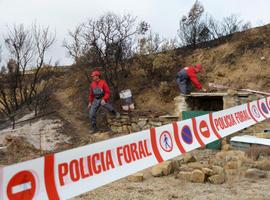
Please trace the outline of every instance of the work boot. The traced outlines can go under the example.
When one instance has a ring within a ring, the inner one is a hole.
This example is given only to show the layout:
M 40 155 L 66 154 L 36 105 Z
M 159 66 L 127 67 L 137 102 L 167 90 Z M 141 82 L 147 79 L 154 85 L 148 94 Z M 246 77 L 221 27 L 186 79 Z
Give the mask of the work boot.
M 115 111 L 114 109 L 112 112 L 112 114 L 117 118 L 115 119 L 119 119 L 121 115 L 120 114 L 120 113 Z
M 90 134 L 94 134 L 94 133 L 98 132 L 98 130 L 95 124 L 92 124 L 92 125 L 89 132 Z

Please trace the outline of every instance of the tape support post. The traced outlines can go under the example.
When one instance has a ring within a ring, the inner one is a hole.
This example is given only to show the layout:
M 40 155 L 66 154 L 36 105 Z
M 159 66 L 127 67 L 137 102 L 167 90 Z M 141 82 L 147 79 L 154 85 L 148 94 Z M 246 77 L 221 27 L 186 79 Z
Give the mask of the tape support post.
M 0 200 L 16 200 L 22 197 L 30 196 L 34 199 L 54 200 L 59 199 L 68 199 L 89 191 L 106 184 L 142 170 L 205 145 L 260 122 L 270 117 L 270 98 L 267 97 L 263 99 L 190 119 L 176 122 L 156 128 L 142 131 L 96 143 L 45 156 L 40 158 L 0 168 Z

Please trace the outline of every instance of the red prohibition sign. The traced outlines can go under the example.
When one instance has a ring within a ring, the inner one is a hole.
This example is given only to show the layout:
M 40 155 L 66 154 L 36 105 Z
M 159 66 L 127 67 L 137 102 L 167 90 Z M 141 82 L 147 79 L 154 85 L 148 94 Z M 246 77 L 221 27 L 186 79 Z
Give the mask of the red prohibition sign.
M 25 171 L 27 170 L 19 172 L 12 177 L 8 184 L 7 189 L 7 195 L 9 199 L 10 200 L 32 200 L 35 194 L 36 190 L 36 183 L 34 175 L 29 171 Z
M 161 135 L 160 136 L 159 142 L 162 149 L 167 152 L 171 152 L 173 148 L 173 144 L 171 134 L 167 131 L 163 131 Z
M 201 133 L 204 137 L 209 138 L 210 136 L 210 131 L 208 126 L 206 122 L 206 121 L 203 120 L 200 122 L 199 129 Z

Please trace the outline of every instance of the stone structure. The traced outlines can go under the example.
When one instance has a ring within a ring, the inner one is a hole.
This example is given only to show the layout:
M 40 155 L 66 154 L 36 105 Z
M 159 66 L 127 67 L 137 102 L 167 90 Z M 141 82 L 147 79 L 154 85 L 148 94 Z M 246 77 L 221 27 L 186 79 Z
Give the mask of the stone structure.
M 174 113 L 177 117 L 178 115 L 181 120 L 182 118 L 182 112 L 185 111 L 216 111 L 225 109 L 246 103 L 250 101 L 256 100 L 264 97 L 262 95 L 246 92 L 239 92 L 235 90 L 230 89 L 226 91 L 228 92 L 210 93 L 192 93 L 189 95 L 184 95 L 186 96 L 181 95 L 174 98 L 174 102 L 175 106 Z
M 131 133 L 136 132 L 154 127 L 158 127 L 163 125 L 168 124 L 174 121 L 179 121 L 178 116 L 166 115 L 163 114 L 165 113 L 139 113 L 133 112 L 132 115 L 123 115 L 118 119 L 113 118 L 109 118 L 108 121 L 109 126 L 114 133 Z

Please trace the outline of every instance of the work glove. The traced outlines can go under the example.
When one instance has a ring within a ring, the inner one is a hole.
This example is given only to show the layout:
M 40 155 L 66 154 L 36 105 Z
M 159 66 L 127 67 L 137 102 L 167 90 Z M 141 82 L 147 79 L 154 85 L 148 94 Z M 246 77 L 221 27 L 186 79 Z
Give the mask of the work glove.
M 90 109 L 92 104 L 90 103 L 89 103 L 87 108 Z
M 105 100 L 103 99 L 102 98 L 101 103 L 102 106 L 106 104 Z

